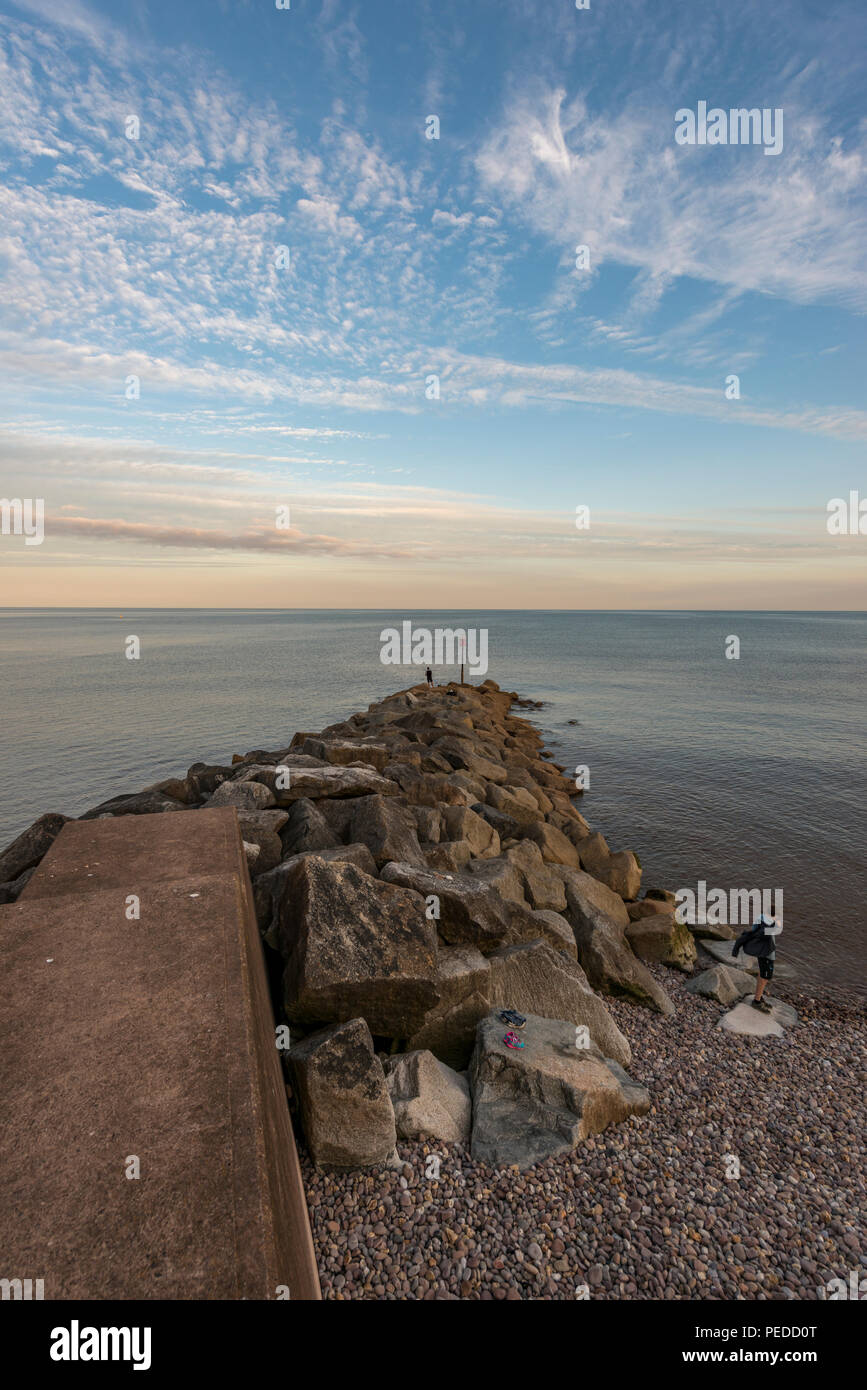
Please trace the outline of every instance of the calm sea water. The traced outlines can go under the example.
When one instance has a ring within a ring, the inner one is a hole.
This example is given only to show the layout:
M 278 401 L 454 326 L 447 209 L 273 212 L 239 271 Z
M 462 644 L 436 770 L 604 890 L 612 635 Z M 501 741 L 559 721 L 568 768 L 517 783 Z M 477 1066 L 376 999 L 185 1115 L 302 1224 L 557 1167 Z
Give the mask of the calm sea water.
M 546 612 L 388 613 L 363 612 L 11 610 L 0 610 L 3 699 L 3 759 L 0 846 L 48 809 L 76 815 L 111 795 L 137 789 L 200 760 L 228 761 L 233 752 L 284 746 L 297 729 L 317 730 L 418 679 L 418 671 L 381 665 L 379 631 L 410 616 L 419 627 L 483 626 L 489 633 L 489 673 L 501 686 L 551 704 L 530 714 L 561 763 L 590 766 L 590 786 L 580 808 L 613 848 L 633 847 L 642 859 L 645 885 L 783 888 L 786 922 L 778 953 L 796 963 L 802 980 L 867 987 L 867 891 L 865 885 L 867 614 L 551 613 Z M 141 637 L 141 660 L 124 658 L 126 635 Z M 732 633 L 741 638 L 740 660 L 725 659 L 725 640 Z

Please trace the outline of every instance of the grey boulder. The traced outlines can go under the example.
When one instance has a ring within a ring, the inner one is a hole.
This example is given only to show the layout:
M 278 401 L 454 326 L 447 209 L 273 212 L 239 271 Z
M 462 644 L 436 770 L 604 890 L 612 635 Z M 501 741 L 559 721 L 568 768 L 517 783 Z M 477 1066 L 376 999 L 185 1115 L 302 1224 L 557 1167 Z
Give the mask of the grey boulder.
M 473 1049 L 477 1023 L 489 1010 L 489 961 L 472 945 L 440 946 L 436 979 L 436 986 L 440 996 L 438 1002 L 426 1015 L 419 1029 L 406 1041 L 409 1050 L 427 1049 L 454 1069 L 463 1070 L 467 1065 Z
M 286 812 L 278 809 L 254 811 L 240 809 L 237 813 L 239 825 L 243 841 L 257 846 L 260 852 L 255 862 L 255 873 L 260 874 L 269 871 L 278 865 L 282 857 L 283 849 L 279 832 L 286 819 Z
M 624 997 L 631 1001 L 667 1015 L 674 1013 L 673 1002 L 633 952 L 626 937 L 629 918 L 623 902 L 617 894 L 589 874 L 562 867 L 561 871 L 567 895 L 566 917 L 574 931 L 579 961 L 586 973 L 591 986 L 600 992 Z
M 697 956 L 695 942 L 687 926 L 679 922 L 672 911 L 663 911 L 632 921 L 626 929 L 627 939 L 633 951 L 641 960 L 658 962 L 687 973 L 691 972 Z
M 439 996 L 435 981 L 437 966 L 437 937 L 434 923 L 425 916 L 425 904 L 417 894 L 368 876 L 351 863 L 329 862 L 313 855 L 303 858 L 287 875 L 273 934 L 286 960 L 283 987 L 284 1010 L 289 1021 L 309 1025 L 362 1016 L 376 1035 L 406 1038 L 418 1027 Z
M 544 862 L 539 844 L 531 839 L 526 839 L 507 850 L 505 856 L 515 867 L 520 875 L 524 896 L 534 910 L 560 912 L 567 907 L 565 891 L 562 879 L 557 872 Z
M 495 890 L 468 877 L 434 873 L 402 863 L 389 863 L 381 870 L 381 878 L 388 883 L 395 884 L 420 894 L 427 900 L 434 899 L 437 915 L 434 919 L 438 932 L 447 943 L 476 945 L 483 951 L 496 949 L 510 934 L 512 918 L 510 907 Z M 491 861 L 477 861 L 485 865 Z
M 64 825 L 70 818 L 58 813 L 47 813 L 40 817 L 8 846 L 0 856 L 0 881 L 7 883 L 15 880 L 27 870 L 36 866 L 51 846 Z
M 728 1007 L 743 998 L 744 994 L 753 990 L 753 981 L 747 973 L 735 968 L 719 964 L 705 970 L 689 979 L 684 986 L 687 991 L 712 999 Z
M 571 1023 L 529 1015 L 520 1036 L 525 1048 L 514 1052 L 503 1043 L 504 1025 L 495 1013 L 480 1021 L 470 1071 L 470 1085 L 473 1097 L 472 1157 L 498 1168 L 512 1165 L 522 1169 L 552 1156 L 574 1150 L 584 1138 L 632 1115 L 646 1114 L 651 1102 L 647 1090 L 634 1082 L 616 1061 L 604 1057 L 597 1047 L 576 1047 L 575 1027 Z
M 468 806 L 450 806 L 444 809 L 443 818 L 447 839 L 453 841 L 466 841 L 473 855 L 479 858 L 493 858 L 499 854 L 500 842 L 498 833 L 487 821 Z
M 274 919 L 280 908 L 289 876 L 297 865 L 306 858 L 318 858 L 328 862 L 352 863 L 363 872 L 376 877 L 376 867 L 368 848 L 359 844 L 307 851 L 285 858 L 272 869 L 261 873 L 254 883 L 254 896 L 257 920 L 263 933 L 267 933 L 268 944 L 279 950 L 279 941 L 271 929 L 276 925 Z
M 577 947 L 573 930 L 567 920 L 559 912 L 537 909 L 530 914 L 532 921 L 535 935 L 545 940 L 558 952 L 564 952 L 573 960 L 577 960 Z
M 187 805 L 158 791 L 143 791 L 136 793 L 119 795 L 88 810 L 78 819 L 85 820 L 130 815 L 156 814 L 187 810 Z
M 318 1166 L 341 1168 L 366 1167 L 386 1162 L 394 1151 L 396 1136 L 394 1115 L 381 1063 L 376 1056 L 370 1031 L 363 1018 L 354 1018 L 308 1036 L 289 1050 L 288 1063 L 299 1105 L 303 1129 L 312 1158 Z
M 418 868 L 428 868 L 418 840 L 415 818 L 409 810 L 394 800 L 380 795 L 358 797 L 353 801 L 349 832 L 352 841 L 367 844 L 378 869 L 393 861 L 411 864 Z
M 585 1026 L 592 1042 L 606 1055 L 627 1066 L 632 1059 L 628 1041 L 612 1019 L 602 999 L 593 991 L 581 966 L 555 951 L 545 940 L 505 947 L 488 957 L 489 970 L 488 993 L 491 1008 L 512 1008 L 523 1014 L 533 1014 L 570 1023 L 576 1028 Z
M 464 1143 L 469 1139 L 471 1122 L 471 1097 L 466 1078 L 437 1059 L 430 1051 L 420 1050 L 394 1057 L 388 1061 L 386 1080 L 394 1111 L 395 1123 L 398 1137 L 413 1140 L 421 1135 L 447 1142 Z
M 210 807 L 233 806 L 239 809 L 252 811 L 268 809 L 275 805 L 275 798 L 269 788 L 257 781 L 224 781 L 215 790 L 206 804 Z
M 377 794 L 390 796 L 399 793 L 400 787 L 367 765 L 353 767 L 340 765 L 300 766 L 288 760 L 278 767 L 258 768 L 254 777 L 271 789 L 278 806 L 289 806 L 298 799 L 344 798 Z
M 388 747 L 384 744 L 356 742 L 348 739 L 325 739 L 309 736 L 301 745 L 301 753 L 310 755 L 323 762 L 334 765 L 368 764 L 381 772 L 389 760 L 390 755 Z
M 307 798 L 300 798 L 291 805 L 280 835 L 284 857 L 316 850 L 336 847 L 341 841 L 317 805 Z

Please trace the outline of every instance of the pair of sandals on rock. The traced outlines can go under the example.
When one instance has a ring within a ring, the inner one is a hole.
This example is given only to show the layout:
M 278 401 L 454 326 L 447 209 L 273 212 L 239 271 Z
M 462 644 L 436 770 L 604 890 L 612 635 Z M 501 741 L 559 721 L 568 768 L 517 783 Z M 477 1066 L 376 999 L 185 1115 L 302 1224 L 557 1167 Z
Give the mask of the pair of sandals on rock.
M 527 1044 L 519 1038 L 516 1029 L 523 1029 L 526 1023 L 526 1017 L 512 1009 L 500 1010 L 499 1017 L 504 1023 L 511 1025 L 503 1039 L 505 1045 L 514 1050 L 523 1050 Z

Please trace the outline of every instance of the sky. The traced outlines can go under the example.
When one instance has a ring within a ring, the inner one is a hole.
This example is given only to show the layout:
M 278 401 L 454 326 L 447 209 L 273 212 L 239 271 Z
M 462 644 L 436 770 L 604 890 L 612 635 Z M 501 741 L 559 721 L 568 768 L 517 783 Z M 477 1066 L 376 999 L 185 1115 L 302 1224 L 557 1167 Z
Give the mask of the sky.
M 864 78 L 867 13 L 861 3 L 746 0 L 736 6 L 681 0 L 472 0 L 293 0 L 287 9 L 267 0 L 0 0 L 0 497 L 43 500 L 44 540 L 0 533 L 0 606 L 189 607 L 864 609 L 866 534 L 829 535 L 828 502 L 867 494 L 863 392 L 867 303 Z M 677 114 L 700 106 L 781 111 L 782 149 L 767 154 L 763 143 L 679 143 Z

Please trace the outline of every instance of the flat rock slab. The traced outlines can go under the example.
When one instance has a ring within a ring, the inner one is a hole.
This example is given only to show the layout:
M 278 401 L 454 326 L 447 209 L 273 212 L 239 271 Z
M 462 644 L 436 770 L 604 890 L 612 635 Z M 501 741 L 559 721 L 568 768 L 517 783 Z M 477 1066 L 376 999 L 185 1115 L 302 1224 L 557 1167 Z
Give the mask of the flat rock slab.
M 0 1247 L 9 1274 L 45 1279 L 45 1299 L 274 1299 L 283 1284 L 294 1299 L 318 1298 L 318 1281 L 262 958 L 234 808 L 70 823 L 56 840 L 44 882 L 38 869 L 26 900 L 0 908 L 0 945 L 4 982 L 0 1005 L 4 1078 L 0 1101 Z M 172 865 L 182 871 L 206 844 L 199 863 L 221 871 L 159 881 Z M 139 918 L 127 918 L 129 895 L 139 898 Z
M 748 955 L 741 949 L 736 958 L 732 956 L 732 943 L 728 941 L 718 941 L 703 939 L 700 944 L 702 949 L 721 963 L 754 976 L 758 976 L 758 965 L 757 958 Z M 792 980 L 796 978 L 796 973 L 791 964 L 778 958 L 775 962 L 774 974 L 777 979 Z
M 794 1026 L 798 1020 L 797 1012 L 793 1007 L 780 1001 L 768 1001 L 771 1005 L 771 1014 L 765 1014 L 753 1008 L 748 998 L 736 1005 L 721 1017 L 718 1025 L 727 1031 L 749 1036 L 763 1037 L 772 1036 L 783 1037 L 785 1029 Z

